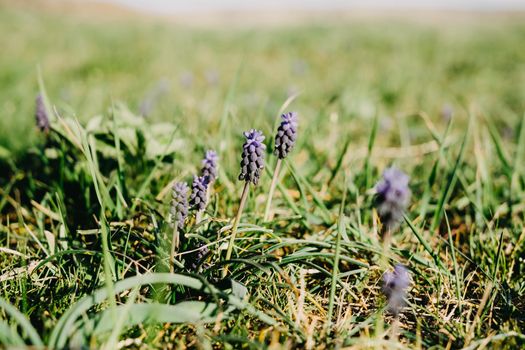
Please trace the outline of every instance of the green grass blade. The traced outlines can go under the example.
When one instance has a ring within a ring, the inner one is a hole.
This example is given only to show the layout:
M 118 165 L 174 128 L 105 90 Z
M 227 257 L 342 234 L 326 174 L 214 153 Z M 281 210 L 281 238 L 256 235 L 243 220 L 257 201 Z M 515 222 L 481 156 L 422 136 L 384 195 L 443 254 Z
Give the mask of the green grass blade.
M 436 229 L 440 223 L 442 215 L 443 214 L 445 205 L 447 204 L 450 197 L 457 181 L 459 168 L 462 163 L 467 143 L 469 139 L 470 131 L 470 125 L 472 121 L 472 116 L 469 121 L 469 125 L 465 134 L 464 135 L 462 143 L 456 161 L 452 170 L 449 174 L 438 204 L 434 212 L 433 220 L 430 229 L 431 232 L 435 232 Z
M 346 185 L 343 191 L 343 196 L 341 202 L 339 214 L 336 240 L 336 244 L 334 258 L 331 286 L 330 292 L 328 314 L 327 319 L 328 335 L 331 331 L 331 326 L 335 295 L 339 270 L 339 260 L 341 252 L 341 238 L 343 234 L 346 234 L 345 229 L 344 215 L 344 211 L 346 195 Z M 346 181 L 343 182 L 346 184 Z
M 0 297 L 0 308 L 1 308 L 16 321 L 27 335 L 33 345 L 37 347 L 43 347 L 44 345 L 37 331 L 31 324 L 25 315 L 24 315 L 4 299 Z

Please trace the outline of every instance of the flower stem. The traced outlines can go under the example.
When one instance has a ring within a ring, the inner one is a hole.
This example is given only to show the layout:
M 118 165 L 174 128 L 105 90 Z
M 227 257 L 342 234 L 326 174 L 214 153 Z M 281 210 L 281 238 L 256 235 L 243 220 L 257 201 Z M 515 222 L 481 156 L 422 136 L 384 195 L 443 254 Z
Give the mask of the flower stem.
M 384 230 L 384 226 L 383 227 L 383 231 L 384 231 L 382 237 L 383 243 L 383 256 L 382 260 L 383 268 L 386 269 L 390 266 L 389 261 L 391 249 L 392 235 L 392 233 L 390 229 L 388 229 Z
M 396 343 L 398 342 L 399 330 L 399 316 L 397 315 L 395 316 L 390 329 L 390 334 L 391 332 L 389 339 L 394 340 L 392 341 Z
M 170 273 L 174 273 L 174 265 L 175 251 L 179 244 L 180 239 L 177 225 L 175 223 L 175 226 L 173 230 L 173 234 L 171 247 L 169 264 L 170 268 Z
M 203 211 L 199 210 L 200 211 L 197 211 L 195 218 L 195 225 L 197 225 L 202 221 Z
M 249 181 L 246 181 L 243 190 L 239 207 L 235 218 L 233 223 L 230 240 L 228 246 L 226 256 L 226 260 L 230 260 L 236 235 L 238 226 L 246 201 L 249 190 Z M 228 271 L 227 264 L 223 271 L 223 278 L 226 277 Z
M 266 204 L 264 216 L 264 220 L 262 221 L 266 222 L 270 220 L 270 216 L 271 204 L 273 196 L 277 183 L 281 166 L 282 162 L 283 161 L 280 157 L 277 161 L 274 171 L 270 188 Z

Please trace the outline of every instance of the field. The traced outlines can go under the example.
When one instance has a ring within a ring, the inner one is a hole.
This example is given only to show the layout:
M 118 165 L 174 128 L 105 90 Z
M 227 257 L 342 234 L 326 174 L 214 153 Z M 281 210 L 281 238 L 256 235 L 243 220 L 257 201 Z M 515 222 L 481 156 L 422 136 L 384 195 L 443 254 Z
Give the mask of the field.
M 0 345 L 17 348 L 148 348 L 467 349 L 521 349 L 525 344 L 525 20 L 520 14 L 442 14 L 429 20 L 387 16 L 320 19 L 277 24 L 189 25 L 124 13 L 102 16 L 0 2 L 0 300 Z M 207 149 L 218 152 L 219 178 L 209 186 L 205 211 L 191 211 L 179 231 L 172 226 L 172 185 L 183 180 L 190 186 Z M 391 165 L 408 174 L 411 197 L 397 228 L 385 236 L 375 186 Z M 250 186 L 237 231 L 234 227 L 245 182 L 238 179 L 245 132 L 253 128 L 263 131 L 267 150 L 259 184 Z M 274 139 L 282 112 L 298 112 L 297 143 L 284 160 L 273 196 L 270 189 L 277 158 L 273 153 Z M 400 315 L 392 314 L 382 288 L 384 273 L 403 263 L 412 276 Z M 50 119 L 50 127 L 40 131 L 35 124 L 36 94 L 42 95 L 41 111 Z M 174 260 L 169 261 L 174 230 L 181 239 Z M 269 196 L 273 198 L 269 213 L 265 213 Z

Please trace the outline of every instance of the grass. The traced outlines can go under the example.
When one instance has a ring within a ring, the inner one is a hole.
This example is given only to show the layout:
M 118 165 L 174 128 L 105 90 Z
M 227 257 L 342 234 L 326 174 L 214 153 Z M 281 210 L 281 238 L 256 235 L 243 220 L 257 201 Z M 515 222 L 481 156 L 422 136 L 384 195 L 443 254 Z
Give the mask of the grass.
M 525 234 L 525 91 L 520 87 L 525 78 L 525 27 L 521 18 L 483 17 L 481 21 L 457 21 L 423 24 L 405 21 L 375 20 L 251 28 L 189 28 L 142 19 L 90 20 L 4 5 L 0 5 L 0 30 L 0 45 L 7 54 L 0 55 L 0 253 L 0 342 L 6 346 L 66 347 L 203 348 L 331 348 L 378 349 L 521 348 L 524 344 L 525 283 L 523 265 Z M 300 118 L 298 145 L 283 163 L 272 202 L 273 219 L 263 220 L 276 157 L 267 154 L 267 167 L 258 187 L 251 187 L 228 261 L 225 257 L 243 184 L 237 181 L 243 131 L 252 128 L 263 130 L 270 150 L 279 112 L 286 105 L 285 111 L 297 110 Z M 173 181 L 191 181 L 207 148 L 218 150 L 221 170 L 201 222 L 190 215 L 173 274 L 168 272 L 172 230 L 169 225 L 170 189 Z M 393 234 L 389 251 L 384 251 L 373 206 L 373 188 L 383 169 L 393 163 L 411 176 L 412 201 L 401 228 Z M 380 288 L 385 266 L 404 263 L 413 275 L 407 305 L 400 318 L 397 337 Z M 34 128 L 34 100 L 38 91 L 46 94 L 53 127 L 47 135 Z M 189 271 L 186 263 L 196 261 L 197 244 L 205 244 L 210 251 L 197 270 Z M 447 104 L 455 110 L 451 117 L 442 111 Z

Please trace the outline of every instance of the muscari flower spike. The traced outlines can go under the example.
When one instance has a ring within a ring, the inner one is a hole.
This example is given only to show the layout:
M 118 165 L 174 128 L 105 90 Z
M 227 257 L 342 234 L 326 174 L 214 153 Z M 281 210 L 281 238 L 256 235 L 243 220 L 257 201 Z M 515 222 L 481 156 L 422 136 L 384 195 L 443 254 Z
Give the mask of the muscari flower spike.
M 409 178 L 408 176 L 397 168 L 392 167 L 387 169 L 383 173 L 382 178 L 375 187 L 377 194 L 375 200 L 378 214 L 385 229 L 390 232 L 396 229 L 399 225 L 403 218 L 404 213 L 410 203 L 411 192 L 408 186 Z
M 210 252 L 208 247 L 204 244 L 198 244 L 197 247 L 198 247 L 196 251 L 192 253 L 186 263 L 186 267 L 191 271 L 196 271 L 209 253 Z
M 239 180 L 243 180 L 257 185 L 262 171 L 264 168 L 264 155 L 266 146 L 263 142 L 265 138 L 260 130 L 251 129 L 251 130 L 244 133 L 246 140 L 243 146 L 242 158 L 240 164 L 241 168 L 241 172 L 239 176 Z
M 194 176 L 192 186 L 192 191 L 190 197 L 189 204 L 192 209 L 196 209 L 197 211 L 201 211 L 205 209 L 207 197 L 207 191 L 209 183 L 208 177 L 204 176 Z
M 172 223 L 174 227 L 176 226 L 179 230 L 184 228 L 184 223 L 186 218 L 188 214 L 188 193 L 189 189 L 188 185 L 184 182 L 178 182 L 173 185 L 172 192 L 172 204 L 171 209 Z
M 212 150 L 207 150 L 205 157 L 202 161 L 201 175 L 207 177 L 210 183 L 214 182 L 218 176 L 218 162 L 219 158 L 216 152 Z
M 280 159 L 284 159 L 287 155 L 294 147 L 297 135 L 297 131 L 298 121 L 296 112 L 289 112 L 280 116 L 282 120 L 275 137 L 275 145 L 274 154 L 278 156 Z
M 50 128 L 50 123 L 45 106 L 43 98 L 43 96 L 39 93 L 36 98 L 36 105 L 35 116 L 36 124 L 40 131 L 44 132 L 48 132 Z
M 409 272 L 405 266 L 399 264 L 394 267 L 394 271 L 384 273 L 383 278 L 382 292 L 388 298 L 388 310 L 397 316 L 401 310 L 401 308 L 405 305 L 406 291 L 410 284 L 410 276 Z

